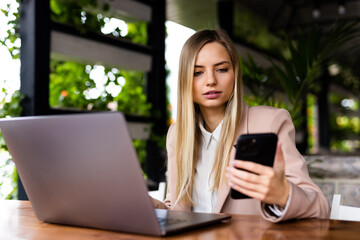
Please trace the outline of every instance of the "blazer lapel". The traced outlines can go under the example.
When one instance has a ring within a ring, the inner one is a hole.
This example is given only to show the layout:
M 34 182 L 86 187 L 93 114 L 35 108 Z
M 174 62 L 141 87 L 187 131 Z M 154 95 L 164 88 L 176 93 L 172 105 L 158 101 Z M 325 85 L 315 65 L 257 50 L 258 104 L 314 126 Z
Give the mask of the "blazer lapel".
M 223 177 L 220 182 L 220 185 L 218 190 L 218 194 L 216 206 L 215 211 L 216 213 L 220 213 L 226 199 L 229 193 L 230 189 L 226 177 Z
M 221 211 L 221 210 L 225 202 L 225 201 L 229 194 L 230 190 L 227 179 L 224 175 L 220 182 L 219 188 L 218 190 L 218 194 L 216 206 L 216 213 L 222 212 Z M 243 109 L 243 115 L 239 125 L 237 128 L 236 133 L 236 137 L 234 140 L 234 145 L 236 144 L 238 136 L 245 133 L 248 133 L 248 120 L 249 106 L 245 103 L 244 102 Z M 235 155 L 235 148 L 233 148 L 230 154 L 230 159 L 234 159 Z

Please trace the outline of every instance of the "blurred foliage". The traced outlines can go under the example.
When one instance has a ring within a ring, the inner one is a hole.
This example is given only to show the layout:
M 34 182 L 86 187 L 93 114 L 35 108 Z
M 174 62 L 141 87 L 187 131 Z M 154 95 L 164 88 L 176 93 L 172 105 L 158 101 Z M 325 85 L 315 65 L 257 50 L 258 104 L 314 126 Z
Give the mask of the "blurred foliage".
M 73 62 L 64 62 L 53 60 L 51 60 L 50 65 L 50 74 L 49 95 L 49 99 L 50 107 L 55 107 L 87 109 L 87 105 L 91 102 L 85 99 L 84 93 L 86 89 L 96 86 L 95 85 L 94 81 L 89 78 L 89 74 L 86 74 L 85 69 L 86 65 Z
M 267 105 L 277 107 L 285 107 L 284 103 L 282 98 L 284 94 L 278 88 L 279 83 L 275 83 L 277 79 L 272 77 L 271 74 L 272 74 L 269 68 L 264 68 L 257 66 L 252 56 L 248 53 L 247 59 L 240 59 L 243 81 L 246 89 L 245 92 L 245 97 L 246 101 L 250 106 L 259 105 Z
M 286 47 L 291 55 L 287 56 L 280 52 L 278 53 L 280 65 L 272 60 L 272 66 L 275 73 L 290 102 L 290 112 L 293 117 L 297 116 L 301 108 L 302 100 L 307 93 L 312 92 L 317 93 L 321 88 L 321 81 L 318 81 L 323 74 L 323 70 L 326 70 L 330 61 L 337 54 L 336 49 L 343 49 L 349 41 L 360 36 L 360 31 L 357 27 L 360 21 L 349 21 L 351 22 L 335 23 L 329 31 L 325 33 L 319 27 L 313 27 L 309 33 L 299 32 L 296 40 L 292 40 L 289 36 L 283 34 Z
M 353 133 L 358 135 L 359 133 L 360 135 L 359 126 L 359 122 L 360 124 L 359 117 L 338 116 L 335 117 L 335 118 L 335 121 L 337 125 L 337 129 L 343 132 L 344 133 L 353 134 Z
M 321 83 L 319 79 L 327 68 L 327 64 L 332 60 L 336 53 L 336 49 L 344 48 L 348 42 L 360 35 L 360 31 L 356 29 L 360 21 L 351 21 L 353 22 L 335 23 L 331 29 L 326 34 L 318 27 L 313 27 L 310 32 L 304 33 L 299 30 L 296 40 L 282 32 L 283 40 L 283 48 L 275 48 L 271 51 L 276 54 L 277 58 L 268 58 L 272 65 L 266 69 L 258 67 L 250 56 L 246 60 L 242 60 L 242 68 L 244 79 L 244 83 L 249 90 L 252 96 L 248 96 L 248 99 L 259 104 L 264 104 L 274 106 L 286 106 L 290 113 L 294 121 L 295 126 L 298 127 L 304 120 L 301 111 L 307 93 L 318 93 L 321 88 Z M 281 92 L 285 93 L 285 97 L 282 93 Z
M 308 140 L 308 153 L 313 154 L 317 153 L 318 151 L 315 139 L 319 138 L 318 137 L 317 135 L 318 131 L 317 120 L 316 101 L 316 97 L 312 94 L 307 94 L 307 125 L 309 136 L 307 140 Z
M 331 77 L 333 83 L 335 83 L 340 86 L 351 92 L 355 95 L 360 95 L 360 80 L 358 76 L 354 73 L 354 69 L 351 68 L 347 66 L 335 64 L 331 64 L 330 67 L 334 66 L 338 67 L 339 71 L 337 74 L 333 74 Z
M 127 71 L 122 71 L 115 68 L 106 68 L 101 66 L 94 66 L 73 62 L 64 62 L 56 60 L 51 60 L 50 86 L 50 106 L 58 108 L 73 108 L 82 110 L 116 110 L 133 115 L 146 116 L 150 115 L 151 104 L 147 102 L 147 97 L 144 92 L 145 84 L 145 77 L 143 72 Z M 91 72 L 97 67 L 105 74 L 101 77 L 103 81 L 96 83 L 91 76 Z M 116 85 L 120 91 L 116 96 L 113 96 L 110 89 L 115 87 Z M 95 90 L 95 94 L 91 94 L 92 90 Z M 109 103 L 115 103 L 115 105 L 109 105 Z M 116 109 L 110 106 L 117 106 Z
M 333 93 L 329 95 L 329 101 L 336 111 L 332 111 L 329 119 L 330 125 L 330 133 L 331 137 L 330 146 L 331 150 L 335 152 L 351 152 L 360 151 L 360 118 L 358 114 L 359 108 L 359 100 L 355 98 L 351 98 L 350 96 L 342 96 L 338 94 Z
M 352 153 L 355 151 L 359 151 L 360 149 L 360 140 L 355 141 L 349 140 L 337 140 L 339 141 L 335 141 L 331 142 L 330 148 L 332 152 L 345 153 Z
M 283 46 L 274 45 L 273 50 L 264 45 L 262 46 L 266 49 L 271 50 L 278 58 L 272 58 L 268 57 L 271 63 L 270 67 L 264 68 L 257 66 L 251 56 L 241 60 L 245 92 L 245 98 L 249 105 L 268 105 L 278 107 L 282 107 L 288 109 L 291 115 L 295 126 L 298 131 L 300 126 L 306 121 L 309 135 L 308 144 L 310 150 L 315 148 L 314 138 L 317 138 L 317 132 L 313 129 L 315 126 L 314 119 L 317 119 L 316 113 L 313 107 L 316 104 L 314 99 L 309 100 L 308 95 L 311 94 L 317 95 L 320 91 L 322 87 L 320 79 L 327 74 L 327 81 L 339 85 L 353 93 L 355 96 L 359 94 L 360 82 L 350 68 L 343 66 L 336 62 L 335 58 L 339 53 L 338 48 L 342 53 L 360 46 L 352 46 L 350 41 L 360 36 L 359 24 L 359 20 L 340 23 L 335 23 L 329 31 L 325 33 L 319 28 L 315 26 L 308 32 L 304 33 L 299 30 L 296 38 L 291 38 L 283 32 Z M 337 116 L 330 116 L 331 140 L 331 150 L 341 152 L 354 151 L 359 150 L 359 140 L 355 141 L 350 139 L 359 139 L 358 122 L 358 118 L 349 118 L 345 116 L 349 111 L 349 107 L 344 107 L 340 104 L 345 98 L 338 98 Z M 353 111 L 358 111 L 359 101 L 354 101 Z M 303 114 L 303 107 L 307 107 L 307 115 Z M 331 73 L 331 67 L 336 70 L 336 74 Z M 331 102 L 332 106 L 336 103 Z M 264 38 L 271 39 L 267 38 L 264 34 Z
M 110 10 L 109 4 L 104 4 L 100 7 L 97 0 L 80 0 L 76 1 L 72 0 L 50 0 L 51 20 L 73 26 L 79 29 L 79 31 L 83 33 L 87 31 L 91 31 L 100 33 L 105 24 L 109 22 L 111 18 L 122 19 L 122 16 L 113 14 Z M 123 34 L 120 28 L 116 27 L 109 35 L 130 40 L 131 42 L 146 45 L 148 40 L 147 33 L 147 23 L 143 21 L 128 21 L 126 22 L 128 29 L 127 34 Z
M 6 27 L 6 35 L 2 38 L 0 38 L 0 44 L 5 46 L 7 48 L 13 59 L 18 59 L 20 51 L 19 36 L 19 24 L 20 20 L 19 7 L 20 0 L 9 1 L 5 9 L 1 9 L 0 13 L 9 21 Z M 18 177 L 16 169 L 7 150 L 7 147 L 0 131 L 0 154 L 3 158 L 0 158 L 0 197 L 6 199 L 17 199 L 17 183 Z M 18 90 L 11 94 L 2 86 L 0 94 L 0 118 L 20 116 L 21 110 L 20 102 L 24 97 Z M 3 195 L 7 184 L 11 186 L 10 192 L 6 192 L 4 197 Z M 0 84 L 3 86 L 6 84 Z
M 344 108 L 341 110 L 339 110 L 340 112 L 345 114 L 348 111 L 346 110 L 359 111 L 360 109 L 359 103 L 360 102 L 356 101 L 356 97 L 346 96 L 340 96 L 340 95 L 335 93 L 331 93 L 330 95 L 329 93 L 329 102 L 334 105 L 338 106 L 340 108 Z M 346 102 L 348 102 L 348 104 L 343 104 Z
M 239 38 L 246 40 L 249 43 L 264 49 L 273 51 L 275 49 L 281 50 L 284 49 L 283 41 L 270 32 L 268 28 L 268 23 L 264 20 L 260 18 L 256 15 L 250 10 L 243 6 L 239 2 L 234 5 L 235 8 L 234 13 L 235 13 L 234 18 L 234 35 Z
M 17 183 L 18 177 L 16 169 L 12 161 L 11 162 L 11 157 L 8 153 L 7 154 L 8 150 L 0 130 L 0 155 L 8 157 L 0 158 L 0 197 L 7 199 L 17 199 Z M 15 117 L 20 116 L 22 109 L 20 105 L 21 100 L 25 97 L 18 91 L 16 91 L 10 95 L 5 88 L 2 88 L 0 96 L 0 118 L 11 117 Z M 2 196 L 3 188 L 7 180 L 12 187 L 10 192 L 6 196 Z
M 149 116 L 151 107 L 144 92 L 145 86 L 145 75 L 141 72 L 134 72 L 105 68 L 104 73 L 105 83 L 101 83 L 102 86 L 98 86 L 90 74 L 94 68 L 94 66 L 73 62 L 64 62 L 52 58 L 51 63 L 50 88 L 50 106 L 54 107 L 71 108 L 76 108 L 84 110 L 109 110 L 109 103 L 116 103 L 118 109 L 110 108 L 113 110 L 118 110 L 127 114 L 131 114 L 145 116 Z M 51 20 L 77 27 L 83 31 L 89 31 L 100 32 L 111 16 L 108 5 L 99 6 L 96 0 L 87 1 L 85 0 L 78 1 L 66 0 L 50 0 Z M 142 22 L 126 22 L 128 30 L 125 38 L 131 39 L 133 42 L 147 44 L 147 24 Z M 115 86 L 120 87 L 121 91 L 117 96 L 113 96 L 107 89 Z M 121 36 L 121 31 L 117 26 L 112 34 L 114 36 Z M 94 96 L 90 96 L 91 91 L 96 89 L 101 92 Z M 119 82 L 120 77 L 123 81 Z M 100 11 L 104 14 L 99 14 Z
M 132 42 L 140 44 L 146 45 L 148 41 L 147 30 L 147 26 L 146 22 L 139 22 L 133 23 L 129 22 L 128 25 L 128 32 L 125 38 L 130 39 Z
M 2 193 L 3 191 L 3 186 L 4 188 L 7 183 L 11 187 L 10 191 L 4 194 L 7 194 L 3 197 L 1 193 L 0 194 L 1 199 L 6 199 L 8 200 L 13 199 L 17 199 L 18 197 L 18 183 L 17 185 L 18 180 L 18 176 L 16 168 L 11 160 L 11 158 L 9 158 L 4 162 L 0 162 L 0 189 Z M 0 148 L 0 152 L 2 151 Z
M 7 34 L 4 38 L 0 38 L 0 44 L 3 45 L 8 48 L 10 54 L 11 54 L 12 58 L 17 59 L 19 58 L 20 50 L 20 45 L 15 42 L 19 40 L 20 32 L 19 34 L 20 17 L 19 8 L 20 0 L 15 0 L 17 1 L 10 2 L 8 3 L 6 8 L 5 9 L 1 9 L 0 14 L 3 14 L 8 21 L 7 28 Z
M 118 110 L 126 113 L 145 116 L 150 116 L 151 104 L 147 102 L 147 98 L 144 91 L 146 84 L 145 74 L 141 72 L 120 71 L 119 74 L 120 76 L 127 80 L 123 86 L 120 94 L 113 98 L 118 103 Z M 132 79 L 129 81 L 126 79 Z
M 88 7 L 92 7 L 96 8 L 98 4 L 97 5 L 97 0 L 79 0 L 75 1 L 71 0 L 50 0 L 51 20 L 71 25 L 79 28 L 80 29 L 84 29 L 91 30 L 95 31 L 100 29 L 104 24 L 103 19 L 98 19 L 96 15 L 82 10 Z M 102 8 L 107 8 L 105 4 Z
M 2 99 L 0 99 L 0 107 L 1 105 L 0 112 L 0 118 L 11 117 L 20 116 L 21 114 L 22 109 L 20 105 L 21 100 L 25 97 L 18 91 L 15 91 L 11 96 L 10 101 L 6 101 L 6 100 L 8 97 L 9 96 L 6 89 L 4 88 L 2 88 L 2 92 L 4 96 L 4 98 Z

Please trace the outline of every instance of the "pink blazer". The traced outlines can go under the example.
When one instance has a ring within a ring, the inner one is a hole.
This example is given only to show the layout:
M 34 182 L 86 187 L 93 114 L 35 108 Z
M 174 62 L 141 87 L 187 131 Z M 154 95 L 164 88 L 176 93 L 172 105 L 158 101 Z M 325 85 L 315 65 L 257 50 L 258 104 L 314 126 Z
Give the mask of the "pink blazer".
M 220 184 L 216 206 L 216 212 L 237 214 L 261 215 L 266 219 L 270 221 L 275 222 L 296 218 L 329 218 L 329 204 L 319 188 L 312 181 L 309 176 L 306 163 L 303 157 L 296 148 L 295 143 L 295 129 L 290 115 L 286 110 L 282 109 L 264 106 L 260 106 L 250 107 L 244 103 L 244 114 L 240 123 L 237 129 L 237 136 L 248 133 L 273 132 L 277 134 L 282 146 L 285 162 L 285 173 L 290 185 L 290 194 L 287 206 L 284 210 L 284 214 L 280 218 L 269 215 L 264 208 L 265 205 L 258 200 L 252 199 L 247 199 L 235 200 L 230 197 L 230 188 L 225 179 Z M 168 167 L 168 185 L 166 198 L 164 202 L 169 208 L 176 210 L 191 211 L 191 209 L 180 202 L 174 206 L 176 198 L 175 192 L 176 182 L 175 144 L 176 140 L 175 124 L 170 126 L 167 137 Z M 235 155 L 235 147 L 230 155 L 233 159 Z

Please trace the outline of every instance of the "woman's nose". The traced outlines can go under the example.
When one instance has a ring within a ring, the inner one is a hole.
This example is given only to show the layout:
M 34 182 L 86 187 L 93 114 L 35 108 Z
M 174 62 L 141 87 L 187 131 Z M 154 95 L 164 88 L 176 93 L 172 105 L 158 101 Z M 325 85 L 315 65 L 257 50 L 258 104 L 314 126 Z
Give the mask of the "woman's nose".
M 213 73 L 209 73 L 207 76 L 206 83 L 207 86 L 211 86 L 216 85 L 217 82 L 216 77 Z

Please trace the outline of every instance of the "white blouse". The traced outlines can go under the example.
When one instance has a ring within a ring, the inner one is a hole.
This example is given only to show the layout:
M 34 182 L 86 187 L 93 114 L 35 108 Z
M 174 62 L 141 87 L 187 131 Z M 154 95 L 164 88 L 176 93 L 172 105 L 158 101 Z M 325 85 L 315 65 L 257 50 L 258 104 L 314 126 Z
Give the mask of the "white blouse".
M 215 212 L 215 210 L 217 199 L 217 190 L 212 191 L 210 190 L 213 185 L 214 181 L 213 176 L 210 176 L 214 162 L 215 155 L 217 146 L 221 131 L 222 125 L 222 120 L 221 122 L 214 131 L 213 133 L 208 132 L 201 123 L 200 128 L 202 135 L 200 146 L 195 173 L 195 188 L 193 189 L 192 196 L 194 203 L 192 211 L 197 212 Z

